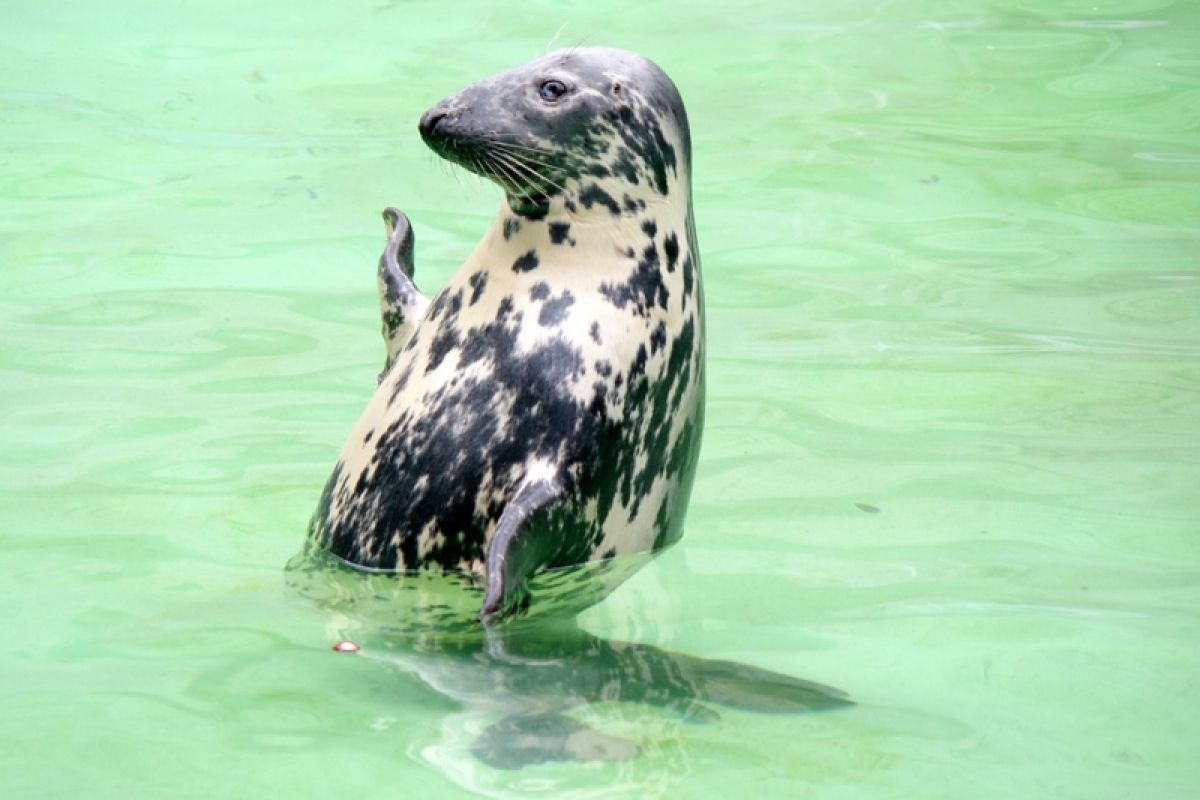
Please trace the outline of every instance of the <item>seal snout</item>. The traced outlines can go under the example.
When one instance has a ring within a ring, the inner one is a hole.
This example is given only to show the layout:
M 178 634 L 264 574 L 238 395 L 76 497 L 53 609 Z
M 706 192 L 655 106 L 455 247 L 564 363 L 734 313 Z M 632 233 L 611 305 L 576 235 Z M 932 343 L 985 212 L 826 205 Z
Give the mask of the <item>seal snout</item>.
M 441 156 L 463 166 L 461 154 L 474 145 L 476 137 L 469 122 L 463 119 L 468 115 L 469 109 L 459 102 L 448 100 L 435 105 L 423 115 L 418 126 L 423 142 Z
M 438 127 L 450 114 L 449 109 L 442 105 L 438 105 L 426 112 L 422 117 L 419 123 L 419 131 L 423 139 L 427 140 L 434 135 Z

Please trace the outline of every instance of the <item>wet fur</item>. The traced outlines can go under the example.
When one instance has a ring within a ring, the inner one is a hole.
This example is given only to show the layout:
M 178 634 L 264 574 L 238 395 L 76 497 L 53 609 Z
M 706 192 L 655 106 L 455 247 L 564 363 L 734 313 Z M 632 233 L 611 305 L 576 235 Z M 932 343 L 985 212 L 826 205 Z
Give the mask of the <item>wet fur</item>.
M 380 286 L 388 360 L 378 388 L 341 452 L 311 526 L 310 543 L 359 568 L 386 571 L 431 570 L 468 571 L 487 578 L 491 614 L 511 613 L 525 603 L 524 582 L 534 571 L 666 547 L 680 537 L 701 440 L 704 399 L 703 301 L 690 195 L 691 150 L 686 115 L 674 85 L 655 65 L 634 53 L 592 48 L 554 53 L 466 88 L 425 114 L 421 134 L 437 153 L 500 184 L 507 200 L 472 255 L 430 304 L 412 287 L 412 237 L 402 213 L 389 220 L 391 260 L 381 263 Z M 550 78 L 572 88 L 565 102 L 545 103 L 537 89 Z

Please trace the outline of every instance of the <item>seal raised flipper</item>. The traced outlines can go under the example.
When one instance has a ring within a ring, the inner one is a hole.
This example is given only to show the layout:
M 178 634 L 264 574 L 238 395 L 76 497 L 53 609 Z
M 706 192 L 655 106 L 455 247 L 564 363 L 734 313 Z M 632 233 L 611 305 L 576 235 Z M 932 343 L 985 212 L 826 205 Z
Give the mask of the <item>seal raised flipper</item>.
M 512 499 L 504 509 L 487 549 L 486 562 L 486 596 L 478 618 L 485 623 L 498 621 L 518 610 L 527 597 L 526 580 L 551 558 L 555 545 L 533 531 L 531 523 L 534 516 L 554 505 L 562 497 L 563 491 L 558 479 L 546 477 L 528 477 L 518 487 Z
M 411 225 L 406 215 L 394 207 L 387 207 L 382 214 L 387 229 L 388 241 L 379 261 L 378 280 L 383 337 L 388 348 L 384 370 L 380 373 L 379 380 L 389 370 L 399 352 L 408 341 L 430 302 L 416 287 L 412 280 L 414 269 L 413 255 L 414 237 Z

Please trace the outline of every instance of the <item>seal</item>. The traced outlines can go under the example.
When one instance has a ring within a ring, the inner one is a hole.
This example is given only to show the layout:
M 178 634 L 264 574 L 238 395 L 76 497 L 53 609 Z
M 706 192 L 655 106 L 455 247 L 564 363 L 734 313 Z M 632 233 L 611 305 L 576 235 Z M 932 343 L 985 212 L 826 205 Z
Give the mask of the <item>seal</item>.
M 498 184 L 506 194 L 495 221 L 460 269 L 430 303 L 413 283 L 413 230 L 406 216 L 391 207 L 384 212 L 389 237 L 377 272 L 387 359 L 376 390 L 340 454 L 310 526 L 306 552 L 326 553 L 359 570 L 389 572 L 437 571 L 469 573 L 487 585 L 479 619 L 492 623 L 528 608 L 530 578 L 538 572 L 664 549 L 680 538 L 701 442 L 704 405 L 704 323 L 700 267 L 691 203 L 691 144 L 686 112 L 676 87 L 659 67 L 638 54 L 605 48 L 558 51 L 467 87 L 428 110 L 419 123 L 420 136 L 438 155 Z

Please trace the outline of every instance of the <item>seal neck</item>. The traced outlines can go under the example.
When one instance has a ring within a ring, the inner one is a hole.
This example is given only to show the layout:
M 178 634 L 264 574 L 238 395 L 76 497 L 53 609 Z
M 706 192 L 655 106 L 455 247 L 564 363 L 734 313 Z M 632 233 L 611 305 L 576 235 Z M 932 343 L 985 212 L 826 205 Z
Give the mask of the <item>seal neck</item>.
M 544 219 L 552 212 L 552 202 L 550 198 L 542 197 L 537 197 L 530 199 L 518 198 L 506 192 L 505 200 L 508 211 L 532 221 Z
M 549 222 L 564 222 L 588 225 L 606 225 L 625 226 L 648 215 L 681 219 L 689 216 L 690 202 L 690 184 L 686 167 L 676 175 L 671 175 L 665 192 L 659 192 L 644 183 L 633 183 L 612 177 L 573 181 L 561 192 L 551 196 L 524 199 L 506 193 L 500 216 L 508 215 L 524 223 Z

